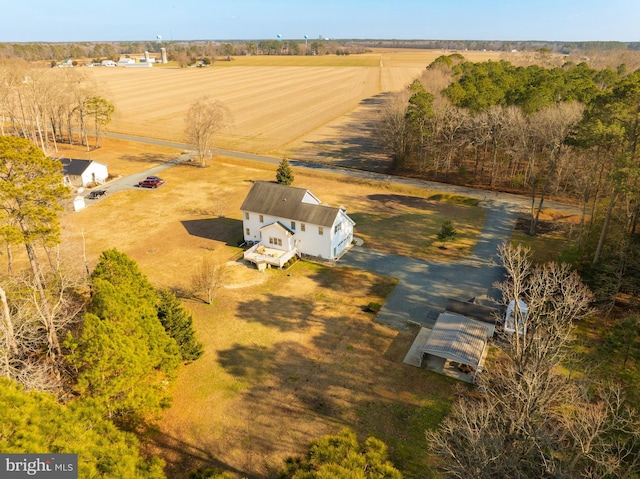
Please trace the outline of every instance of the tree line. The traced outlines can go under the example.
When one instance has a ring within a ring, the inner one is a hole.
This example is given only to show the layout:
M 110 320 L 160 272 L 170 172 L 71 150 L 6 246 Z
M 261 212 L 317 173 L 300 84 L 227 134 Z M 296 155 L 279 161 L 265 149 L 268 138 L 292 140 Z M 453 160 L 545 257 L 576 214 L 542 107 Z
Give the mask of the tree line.
M 49 157 L 28 139 L 15 136 L 0 136 L 0 237 L 6 248 L 7 272 L 0 277 L 0 374 L 0 396 L 12 401 L 0 413 L 3 428 L 0 434 L 1 450 L 20 452 L 87 452 L 80 459 L 80 473 L 87 478 L 94 469 L 100 470 L 104 477 L 163 477 L 157 460 L 140 459 L 137 449 L 129 449 L 138 442 L 128 433 L 155 416 L 171 402 L 173 380 L 180 366 L 201 357 L 204 347 L 196 339 L 191 315 L 172 292 L 156 290 L 129 257 L 114 249 L 103 252 L 95 268 L 87 276 L 84 264 L 63 258 L 60 248 L 60 227 L 58 215 L 69 192 L 63 181 L 60 162 Z M 84 438 L 83 444 L 69 439 L 75 434 Z M 124 448 L 124 461 L 112 462 Z M 41 395 L 28 394 L 24 391 L 40 391 Z M 50 425 L 39 428 L 55 416 Z M 15 248 L 25 248 L 20 256 Z M 27 260 L 14 261 L 14 255 Z M 114 442 L 101 443 L 107 437 Z M 75 421 L 66 426 L 65 419 Z
M 88 130 L 92 130 L 96 134 L 94 147 L 98 147 L 100 135 L 105 125 L 109 123 L 115 108 L 103 95 L 99 87 L 91 82 L 78 69 L 48 69 L 38 68 L 20 60 L 6 60 L 0 63 L 0 135 L 13 134 L 30 139 L 33 144 L 38 145 L 46 154 L 55 154 L 58 143 L 63 142 L 71 144 L 79 143 L 89 148 Z
M 61 61 L 65 59 L 106 58 L 117 60 L 119 55 L 138 53 L 146 51 L 153 52 L 160 52 L 161 43 L 148 41 L 146 42 L 62 42 L 50 43 L 44 42 L 22 43 L 0 43 L 0 59 L 20 59 L 31 62 L 38 61 Z
M 530 196 L 530 234 L 535 235 L 540 214 L 549 195 L 577 202 L 582 208 L 582 237 L 571 259 L 594 284 L 603 301 L 610 301 L 619 291 L 636 296 L 640 289 L 636 274 L 640 208 L 639 194 L 640 154 L 637 147 L 640 136 L 640 69 L 629 73 L 625 65 L 597 70 L 584 63 L 567 63 L 560 67 L 546 68 L 538 65 L 516 66 L 506 60 L 470 63 L 459 53 L 439 57 L 427 67 L 421 76 L 386 103 L 379 125 L 379 138 L 391 157 L 393 172 L 447 182 L 459 183 L 494 190 L 516 191 Z
M 81 61 L 88 59 L 99 61 L 105 59 L 116 61 L 122 56 L 127 55 L 140 54 L 145 51 L 158 54 L 162 47 L 166 49 L 169 60 L 180 61 L 185 58 L 193 60 L 207 58 L 213 60 L 219 57 L 230 57 L 240 55 L 319 55 L 340 53 L 364 53 L 367 48 L 354 42 L 316 38 L 307 40 L 299 39 L 267 39 L 251 41 L 199 41 L 95 42 L 49 43 L 44 42 L 30 43 L 0 43 L 0 60 L 21 59 L 30 62 L 40 61 L 55 64 L 66 59 Z

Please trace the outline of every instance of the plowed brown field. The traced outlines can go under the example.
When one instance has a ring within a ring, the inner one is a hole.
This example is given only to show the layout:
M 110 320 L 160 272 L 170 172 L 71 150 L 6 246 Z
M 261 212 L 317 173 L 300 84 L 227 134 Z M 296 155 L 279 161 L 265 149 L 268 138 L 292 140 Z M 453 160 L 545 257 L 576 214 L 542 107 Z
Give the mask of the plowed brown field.
M 443 52 L 411 50 L 382 50 L 377 52 L 343 57 L 331 56 L 313 57 L 244 57 L 228 62 L 216 62 L 211 68 L 181 68 L 157 65 L 153 68 L 101 68 L 87 69 L 90 77 L 103 87 L 106 96 L 116 107 L 116 114 L 107 129 L 118 132 L 176 141 L 184 141 L 184 119 L 191 103 L 205 95 L 222 102 L 233 112 L 233 125 L 221 134 L 217 142 L 218 147 L 250 152 L 282 155 L 305 146 L 319 147 L 312 137 L 320 138 L 323 144 L 327 135 L 322 129 L 330 128 L 331 136 L 338 136 L 345 116 L 368 105 L 366 101 L 383 93 L 400 90 L 417 77 L 429 63 Z M 464 52 L 471 61 L 498 57 L 496 52 Z M 300 141 L 311 136 L 311 142 L 306 144 Z

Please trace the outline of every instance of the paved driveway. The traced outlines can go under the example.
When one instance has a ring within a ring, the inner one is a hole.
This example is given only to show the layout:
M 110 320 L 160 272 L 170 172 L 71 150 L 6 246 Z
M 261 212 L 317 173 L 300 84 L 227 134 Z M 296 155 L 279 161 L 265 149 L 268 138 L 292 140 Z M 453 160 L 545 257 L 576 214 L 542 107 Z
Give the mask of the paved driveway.
M 399 329 L 407 328 L 407 321 L 417 322 L 428 326 L 432 325 L 438 314 L 445 310 L 447 298 L 452 298 L 464 301 L 477 296 L 487 296 L 499 299 L 499 292 L 493 288 L 493 282 L 503 280 L 503 268 L 497 265 L 497 246 L 510 239 L 519 212 L 512 204 L 493 200 L 484 200 L 483 205 L 488 209 L 485 224 L 471 257 L 457 262 L 424 261 L 391 254 L 386 254 L 367 249 L 366 245 L 354 247 L 339 260 L 339 265 L 349 266 L 374 272 L 399 279 L 398 285 L 388 297 L 377 317 L 378 321 Z
M 119 191 L 138 189 L 138 182 L 144 179 L 148 176 L 158 176 L 163 171 L 184 161 L 188 161 L 192 158 L 192 154 L 189 153 L 162 164 L 153 167 L 138 173 L 117 179 L 109 182 L 96 189 L 107 190 L 107 196 L 111 195 Z M 85 205 L 88 206 L 97 202 L 104 198 L 104 196 L 96 199 L 88 199 L 91 190 L 86 190 L 85 199 Z

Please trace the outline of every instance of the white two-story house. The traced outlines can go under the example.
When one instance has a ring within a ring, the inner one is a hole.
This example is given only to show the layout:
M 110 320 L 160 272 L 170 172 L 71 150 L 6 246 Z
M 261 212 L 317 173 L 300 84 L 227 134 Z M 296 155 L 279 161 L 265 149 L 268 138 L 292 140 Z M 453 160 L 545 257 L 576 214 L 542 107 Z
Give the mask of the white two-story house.
M 343 207 L 332 207 L 321 204 L 320 200 L 308 190 L 264 181 L 256 181 L 241 206 L 243 221 L 244 241 L 254 246 L 245 252 L 245 258 L 257 264 L 263 262 L 281 267 L 292 257 L 296 255 L 332 260 L 339 258 L 352 243 L 354 222 L 347 214 Z

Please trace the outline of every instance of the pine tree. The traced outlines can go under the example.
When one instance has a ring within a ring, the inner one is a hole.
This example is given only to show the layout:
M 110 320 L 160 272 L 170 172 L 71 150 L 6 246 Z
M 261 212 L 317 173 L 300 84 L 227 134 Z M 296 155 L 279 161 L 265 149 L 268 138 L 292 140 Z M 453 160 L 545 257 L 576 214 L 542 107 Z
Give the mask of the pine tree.
M 37 255 L 37 244 L 51 245 L 59 242 L 60 228 L 58 215 L 62 210 L 61 201 L 68 196 L 70 190 L 63 184 L 62 167 L 60 162 L 49 158 L 27 139 L 0 135 L 0 237 L 8 244 L 21 244 L 25 246 L 33 278 L 33 288 L 39 300 L 39 306 L 49 342 L 48 353 L 53 359 L 60 354 L 59 340 L 50 302 L 46 290 L 46 286 Z
M 203 353 L 203 344 L 196 339 L 193 327 L 193 318 L 191 314 L 171 291 L 165 289 L 159 292 L 159 302 L 157 306 L 157 311 L 158 317 L 168 335 L 175 340 L 180 350 L 182 360 L 186 362 L 190 362 L 199 358 Z
M 387 446 L 381 441 L 373 437 L 367 438 L 364 444 L 360 444 L 355 433 L 348 429 L 344 429 L 340 433 L 323 437 L 310 443 L 307 454 L 305 458 L 288 458 L 285 462 L 285 469 L 279 472 L 279 477 L 286 479 L 303 479 L 324 478 L 347 479 L 357 478 L 366 479 L 380 478 L 395 479 L 401 479 L 402 475 L 388 460 Z
M 66 405 L 59 404 L 51 394 L 39 392 L 27 392 L 15 383 L 5 378 L 0 378 L 0 404 L 4 405 L 0 410 L 0 451 L 7 453 L 59 453 L 78 454 L 78 477 L 99 477 L 105 479 L 164 479 L 162 460 L 156 458 L 146 459 L 140 456 L 138 439 L 131 433 L 119 431 L 113 423 L 103 418 L 90 402 L 80 400 L 71 402 Z
M 92 297 L 79 336 L 68 338 L 66 345 L 72 350 L 68 361 L 79 370 L 76 389 L 81 395 L 93 398 L 97 406 L 102 407 L 107 415 L 123 425 L 132 425 L 169 404 L 171 398 L 169 387 L 181 360 L 180 352 L 176 343 L 165 331 L 158 317 L 156 307 L 157 299 L 155 291 L 149 282 L 140 272 L 135 262 L 115 249 L 104 252 L 91 277 Z
M 276 173 L 276 180 L 278 184 L 282 184 L 288 186 L 292 184 L 294 180 L 294 176 L 287 159 L 283 158 L 280 163 Z
M 445 244 L 449 241 L 451 241 L 455 239 L 458 233 L 454 227 L 451 220 L 447 220 L 442 223 L 441 230 L 437 233 L 437 238 L 441 243 L 443 248 L 445 248 Z

